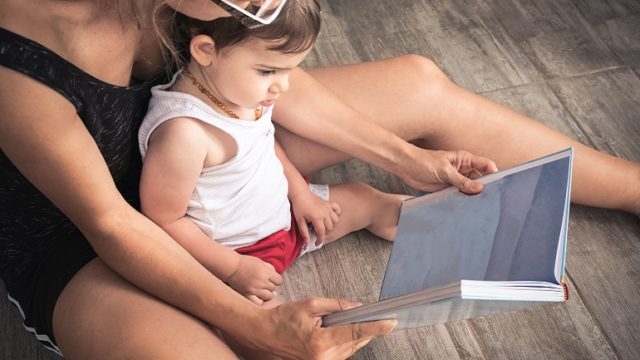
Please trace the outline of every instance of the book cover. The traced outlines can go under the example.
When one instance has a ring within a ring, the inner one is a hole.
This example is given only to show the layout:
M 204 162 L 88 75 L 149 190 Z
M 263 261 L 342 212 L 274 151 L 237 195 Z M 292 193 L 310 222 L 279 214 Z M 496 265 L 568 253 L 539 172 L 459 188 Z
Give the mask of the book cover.
M 324 316 L 323 325 L 328 326 L 396 317 L 399 322 L 397 329 L 423 326 L 486 315 L 494 312 L 516 310 L 547 302 L 560 302 L 568 299 L 568 290 L 563 282 L 570 201 L 572 160 L 573 150 L 571 148 L 480 178 L 486 188 L 479 194 L 467 195 L 452 187 L 404 201 L 399 215 L 398 229 L 386 270 L 378 302 Z

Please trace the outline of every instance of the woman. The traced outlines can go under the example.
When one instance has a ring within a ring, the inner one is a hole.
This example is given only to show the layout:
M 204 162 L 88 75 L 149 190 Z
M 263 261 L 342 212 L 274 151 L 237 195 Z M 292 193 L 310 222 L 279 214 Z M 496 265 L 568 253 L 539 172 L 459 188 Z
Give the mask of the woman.
M 68 358 L 133 357 L 168 358 L 236 358 L 209 328 L 209 323 L 235 336 L 242 343 L 287 357 L 312 358 L 344 358 L 375 336 L 388 332 L 394 323 L 379 323 L 335 329 L 318 328 L 319 314 L 334 311 L 348 303 L 313 298 L 269 311 L 257 311 L 200 267 L 175 242 L 125 202 L 119 192 L 135 199 L 130 187 L 136 180 L 120 175 L 125 172 L 98 151 L 116 151 L 107 144 L 126 144 L 126 134 L 108 132 L 90 136 L 88 130 L 100 129 L 100 121 L 82 123 L 82 102 L 72 103 L 76 81 L 57 91 L 3 65 L 0 69 L 1 146 L 2 150 L 3 247 L 9 224 L 20 240 L 45 242 L 50 247 L 27 260 L 11 249 L 15 267 L 29 268 L 7 283 L 9 291 L 29 283 L 29 289 L 18 289 L 23 298 L 51 297 L 46 306 L 33 304 L 32 316 L 41 319 L 53 315 L 51 335 Z M 466 152 L 428 151 L 406 142 L 402 138 L 435 148 L 451 149 L 464 148 L 496 159 L 501 167 L 575 143 L 532 121 L 464 91 L 451 84 L 433 64 L 422 58 L 410 56 L 387 61 L 314 71 L 310 75 L 298 70 L 292 75 L 290 92 L 282 98 L 274 119 L 291 132 L 279 131 L 280 141 L 296 165 L 306 174 L 354 155 L 400 175 L 409 185 L 428 190 L 452 183 L 469 193 L 479 191 L 478 184 L 461 175 L 471 172 L 476 157 Z M 160 52 L 148 18 L 129 16 L 124 0 L 117 12 L 93 2 L 4 0 L 0 26 L 45 45 L 92 76 L 86 82 L 103 85 L 93 99 L 112 99 L 106 95 L 127 89 L 130 98 L 145 90 L 128 86 L 131 75 L 148 78 L 161 71 Z M 576 144 L 574 201 L 639 212 L 640 195 L 631 190 L 617 197 L 611 188 L 639 181 L 639 166 L 603 155 Z M 21 186 L 32 183 L 68 217 L 87 239 L 100 258 L 95 258 L 86 240 L 69 230 L 77 241 L 66 237 L 34 236 L 49 229 L 25 220 L 38 214 L 39 206 L 31 207 L 10 194 L 26 190 L 4 183 L 7 174 L 13 174 Z M 211 19 L 225 14 L 206 0 L 172 1 L 171 5 L 187 15 Z M 56 270 L 58 295 L 38 282 L 51 270 Z M 489 135 L 513 138 L 501 149 L 487 140 Z M 156 2 L 136 2 L 139 14 L 151 14 Z M 19 209 L 21 222 L 9 221 Z M 68 258 L 85 260 L 68 267 Z M 523 137 L 534 132 L 535 145 Z M 104 142 L 116 134 L 118 142 Z M 3 279 L 9 263 L 3 261 Z M 397 99 L 397 93 L 407 94 L 405 99 Z M 412 68 L 411 76 L 406 76 L 407 66 Z M 7 208 L 3 199 L 12 199 Z M 489 169 L 476 165 L 481 172 Z

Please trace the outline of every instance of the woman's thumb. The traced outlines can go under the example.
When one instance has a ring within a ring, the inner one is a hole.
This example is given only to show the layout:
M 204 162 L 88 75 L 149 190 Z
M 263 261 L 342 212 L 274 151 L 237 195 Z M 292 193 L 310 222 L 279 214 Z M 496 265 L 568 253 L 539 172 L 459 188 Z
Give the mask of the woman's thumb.
M 473 180 L 463 175 L 456 171 L 451 174 L 449 181 L 451 184 L 455 186 L 461 191 L 468 194 L 475 194 L 481 192 L 483 189 L 483 184 L 477 180 Z

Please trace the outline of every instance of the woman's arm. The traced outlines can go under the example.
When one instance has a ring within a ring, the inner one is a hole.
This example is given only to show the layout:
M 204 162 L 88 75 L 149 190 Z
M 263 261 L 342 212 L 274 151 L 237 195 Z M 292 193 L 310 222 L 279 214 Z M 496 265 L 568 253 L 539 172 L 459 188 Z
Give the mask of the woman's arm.
M 0 66 L 0 148 L 20 171 L 76 224 L 85 235 L 99 256 L 117 273 L 144 291 L 221 329 L 241 343 L 286 357 L 311 359 L 328 358 L 345 358 L 373 337 L 387 333 L 396 325 L 391 321 L 377 322 L 360 326 L 347 326 L 332 328 L 321 328 L 321 316 L 341 309 L 356 306 L 352 303 L 328 299 L 310 298 L 267 310 L 256 306 L 224 284 L 203 267 L 159 227 L 128 205 L 118 192 L 98 148 L 69 102 L 56 92 L 33 80 Z
M 346 104 L 325 87 L 301 69 L 295 69 L 290 76 L 290 86 L 288 92 L 282 95 L 274 109 L 274 121 L 296 134 L 370 163 L 398 175 L 408 184 L 416 188 L 428 191 L 433 191 L 451 184 L 468 193 L 475 193 L 482 190 L 482 184 L 467 177 L 478 172 L 483 174 L 496 171 L 495 164 L 491 160 L 462 151 L 435 151 L 419 148 L 383 128 Z
M 241 255 L 230 248 L 220 244 L 208 236 L 190 219 L 186 217 L 187 207 L 208 156 L 222 158 L 216 154 L 208 154 L 216 149 L 222 149 L 222 143 L 214 143 L 211 134 L 206 134 L 199 121 L 187 118 L 176 118 L 162 124 L 152 134 L 144 162 L 141 179 L 140 191 L 142 212 L 168 233 L 206 268 L 241 294 L 259 303 L 271 299 L 276 286 L 281 284 L 282 278 L 271 265 L 255 257 Z
M 255 306 L 225 285 L 199 264 L 169 236 L 152 222 L 128 205 L 117 190 L 106 165 L 93 139 L 69 102 L 56 92 L 24 76 L 0 67 L 0 127 L 0 145 L 13 164 L 82 231 L 100 258 L 116 272 L 142 289 L 212 324 L 240 332 L 241 327 L 250 326 L 261 317 Z

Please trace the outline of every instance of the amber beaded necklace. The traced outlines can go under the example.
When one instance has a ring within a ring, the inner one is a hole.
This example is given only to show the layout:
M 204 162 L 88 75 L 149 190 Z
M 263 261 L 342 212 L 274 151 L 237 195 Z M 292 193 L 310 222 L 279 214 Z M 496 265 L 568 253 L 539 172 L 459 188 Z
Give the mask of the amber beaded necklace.
M 220 101 L 206 88 L 201 84 L 189 70 L 185 67 L 182 72 L 190 79 L 194 86 L 196 86 L 200 92 L 206 96 L 217 106 L 230 117 L 236 119 L 241 119 L 238 115 L 226 106 Z M 255 109 L 255 120 L 257 120 L 261 117 L 262 111 L 260 107 Z

